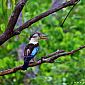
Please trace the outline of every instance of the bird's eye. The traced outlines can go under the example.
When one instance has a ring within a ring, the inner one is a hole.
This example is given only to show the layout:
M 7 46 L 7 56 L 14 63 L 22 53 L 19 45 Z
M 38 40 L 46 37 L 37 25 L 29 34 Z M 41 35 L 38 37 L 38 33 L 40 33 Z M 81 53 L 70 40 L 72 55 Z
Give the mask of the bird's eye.
M 38 36 L 33 36 L 33 38 L 36 38 Z

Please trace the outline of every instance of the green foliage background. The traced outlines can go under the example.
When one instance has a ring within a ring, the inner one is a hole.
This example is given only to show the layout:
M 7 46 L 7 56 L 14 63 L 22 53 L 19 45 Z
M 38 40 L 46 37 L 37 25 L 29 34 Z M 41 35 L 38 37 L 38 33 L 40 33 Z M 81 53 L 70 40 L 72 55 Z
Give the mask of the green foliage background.
M 70 51 L 79 47 L 80 46 L 85 44 L 85 0 L 81 0 L 80 2 L 74 9 L 69 16 L 65 23 L 63 28 L 59 26 L 61 25 L 60 24 L 63 20 L 70 9 L 70 7 L 64 9 L 37 22 L 30 27 L 22 31 L 22 33 L 18 36 L 16 36 L 12 38 L 5 43 L 0 47 L 0 71 L 10 68 L 12 68 L 20 65 L 23 64 L 23 60 L 18 60 L 16 48 L 17 50 L 21 44 L 24 43 L 28 43 L 28 39 L 26 39 L 30 36 L 31 32 L 32 31 L 38 28 L 42 29 L 40 31 L 48 35 L 49 40 L 47 41 L 40 41 L 40 51 L 37 56 L 37 60 L 38 59 L 43 56 L 53 52 L 59 49 L 64 49 L 62 50 Z M 55 63 L 51 64 L 43 64 L 39 66 L 39 71 L 36 76 L 36 77 L 32 78 L 34 77 L 27 78 L 26 73 L 32 72 L 35 71 L 35 67 L 31 68 L 28 68 L 28 70 L 24 72 L 23 71 L 19 71 L 13 74 L 5 75 L 7 76 L 0 77 L 0 85 L 41 85 L 85 85 L 85 83 L 76 83 L 79 82 L 85 82 L 85 49 L 84 49 L 71 56 L 62 57 L 56 60 Z M 28 0 L 28 1 L 23 10 L 22 13 L 23 22 L 24 22 L 32 18 L 37 15 L 42 13 L 51 8 L 51 0 Z M 11 0 L 11 7 L 9 10 L 7 4 L 8 4 L 8 0 L 1 0 L 0 3 L 0 34 L 3 33 L 7 25 L 8 20 L 14 8 L 17 1 L 18 0 Z

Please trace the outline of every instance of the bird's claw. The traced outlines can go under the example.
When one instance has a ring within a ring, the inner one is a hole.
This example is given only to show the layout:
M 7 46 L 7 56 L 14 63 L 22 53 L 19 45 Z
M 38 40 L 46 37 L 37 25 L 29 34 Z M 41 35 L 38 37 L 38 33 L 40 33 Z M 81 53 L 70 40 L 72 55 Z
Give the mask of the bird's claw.
M 54 63 L 54 60 L 50 60 L 50 63 Z
M 44 57 L 41 57 L 41 62 L 43 62 Z
M 34 58 L 32 59 L 34 63 L 36 63 L 38 62 L 34 59 L 36 58 Z

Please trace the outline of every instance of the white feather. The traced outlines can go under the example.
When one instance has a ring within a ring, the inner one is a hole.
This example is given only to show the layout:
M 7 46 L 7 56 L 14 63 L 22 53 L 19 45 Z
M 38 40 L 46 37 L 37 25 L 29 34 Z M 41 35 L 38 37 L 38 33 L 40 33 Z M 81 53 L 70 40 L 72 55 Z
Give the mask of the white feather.
M 29 51 L 31 50 L 27 49 L 27 55 L 31 52 Z
M 31 41 L 30 39 L 29 44 L 32 43 L 33 44 L 37 44 L 38 42 L 38 38 L 37 37 L 35 38 L 31 38 Z

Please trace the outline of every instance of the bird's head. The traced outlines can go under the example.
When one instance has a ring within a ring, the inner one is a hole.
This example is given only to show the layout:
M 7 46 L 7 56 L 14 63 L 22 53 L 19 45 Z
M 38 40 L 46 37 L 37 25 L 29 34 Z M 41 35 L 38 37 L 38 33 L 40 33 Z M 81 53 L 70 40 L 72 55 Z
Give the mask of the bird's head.
M 46 35 L 43 34 L 39 32 L 35 32 L 37 33 L 32 34 L 29 39 L 30 40 L 29 43 L 37 44 L 41 38 L 42 39 L 47 40 L 47 39 Z

